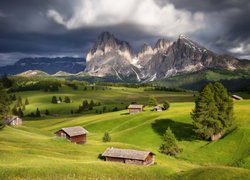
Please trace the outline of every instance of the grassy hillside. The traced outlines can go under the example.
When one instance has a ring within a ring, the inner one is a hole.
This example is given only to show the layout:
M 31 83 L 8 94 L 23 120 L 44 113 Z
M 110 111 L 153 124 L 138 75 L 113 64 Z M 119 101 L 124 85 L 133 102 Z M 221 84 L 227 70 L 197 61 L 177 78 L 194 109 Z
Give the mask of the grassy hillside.
M 151 95 L 154 95 L 161 104 L 165 100 L 172 102 L 189 102 L 194 100 L 194 92 L 175 92 L 153 91 L 144 91 L 144 88 L 137 88 L 115 87 L 93 87 L 89 86 L 85 91 L 83 86 L 78 88 L 80 89 L 74 90 L 68 86 L 64 86 L 58 90 L 60 91 L 54 92 L 32 91 L 14 93 L 17 97 L 21 96 L 24 101 L 26 97 L 29 99 L 30 105 L 26 106 L 25 115 L 29 114 L 36 111 L 37 106 L 43 114 L 46 108 L 51 112 L 51 115 L 70 115 L 70 110 L 76 111 L 81 104 L 84 99 L 87 99 L 89 102 L 92 98 L 96 102 L 100 102 L 102 106 L 96 106 L 92 111 L 87 113 L 93 113 L 97 110 L 103 109 L 104 106 L 106 106 L 107 111 L 111 111 L 116 106 L 119 110 L 124 109 L 132 102 L 136 102 L 140 104 L 147 104 L 148 100 Z M 53 96 L 60 97 L 64 99 L 65 96 L 69 96 L 73 103 L 66 104 L 68 103 L 55 104 L 51 104 L 51 100 Z
M 0 179 L 110 179 L 230 179 L 247 179 L 250 175 L 250 118 L 250 113 L 249 108 L 250 104 L 250 100 L 239 101 L 235 101 L 235 114 L 238 127 L 235 131 L 216 142 L 210 143 L 198 139 L 193 132 L 192 121 L 190 117 L 190 111 L 194 106 L 192 93 L 148 92 L 142 89 L 124 88 L 114 88 L 107 90 L 86 91 L 80 90 L 72 90 L 65 87 L 57 93 L 31 92 L 19 93 L 23 97 L 29 97 L 30 103 L 26 108 L 27 113 L 33 111 L 37 106 L 41 109 L 48 108 L 54 113 L 60 114 L 59 117 L 49 117 L 38 119 L 25 120 L 23 126 L 17 127 L 7 127 L 0 131 Z M 168 98 L 172 102 L 169 110 L 162 112 L 154 112 L 147 108 L 145 112 L 138 114 L 128 115 L 126 110 L 101 114 L 85 114 L 74 116 L 67 115 L 68 110 L 74 106 L 78 106 L 82 98 L 87 98 L 92 97 L 97 101 L 113 106 L 124 105 L 132 101 L 136 101 L 139 103 L 147 103 L 148 96 L 154 94 L 161 102 Z M 106 148 L 111 146 L 116 147 L 153 151 L 156 155 L 156 164 L 152 166 L 146 167 L 107 162 L 103 161 L 99 158 Z M 76 145 L 55 136 L 54 132 L 63 127 L 72 126 L 79 125 L 85 128 L 89 131 L 87 144 L 83 145 Z M 162 136 L 164 132 L 169 126 L 175 134 L 178 140 L 178 144 L 184 151 L 176 158 L 167 156 L 157 152 L 162 141 Z M 73 104 L 51 104 L 50 102 L 52 95 L 62 96 L 66 95 L 71 96 L 73 100 Z M 112 141 L 108 143 L 102 143 L 102 137 L 105 131 L 109 131 Z

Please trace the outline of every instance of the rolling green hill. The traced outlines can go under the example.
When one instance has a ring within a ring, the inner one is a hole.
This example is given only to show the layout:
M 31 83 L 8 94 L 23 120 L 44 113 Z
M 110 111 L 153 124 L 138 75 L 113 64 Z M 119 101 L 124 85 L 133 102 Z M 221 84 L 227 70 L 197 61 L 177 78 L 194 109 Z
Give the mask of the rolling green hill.
M 26 113 L 31 112 L 38 106 L 43 111 L 45 107 L 51 109 L 52 114 L 57 113 L 58 117 L 49 116 L 38 119 L 25 119 L 23 126 L 17 127 L 6 127 L 0 131 L 0 179 L 121 179 L 233 179 L 237 178 L 242 179 L 247 179 L 250 175 L 250 113 L 249 108 L 250 104 L 250 100 L 239 101 L 235 101 L 235 114 L 238 128 L 217 142 L 210 143 L 198 139 L 193 132 L 192 121 L 190 117 L 190 112 L 194 106 L 193 99 L 193 93 L 160 92 L 155 91 L 149 92 L 142 89 L 126 88 L 121 88 L 113 87 L 107 90 L 93 90 L 84 91 L 80 89 L 76 90 L 68 89 L 65 87 L 56 93 L 47 93 L 39 91 L 24 92 L 16 93 L 24 98 L 28 97 L 31 103 L 26 108 Z M 147 106 L 144 113 L 128 115 L 126 110 L 104 113 L 105 114 L 86 113 L 75 115 L 69 115 L 68 110 L 73 106 L 77 107 L 83 98 L 93 97 L 95 101 L 100 101 L 108 106 L 124 106 L 131 101 L 135 101 L 146 104 L 149 95 L 155 95 L 161 103 L 168 98 L 172 102 L 169 110 L 162 112 L 152 112 Z M 132 165 L 128 165 L 117 163 L 105 162 L 99 158 L 106 148 L 111 146 L 116 147 L 153 151 L 156 155 L 156 164 L 148 167 Z M 85 127 L 89 131 L 87 144 L 82 145 L 76 145 L 55 136 L 54 132 L 61 128 L 78 125 Z M 184 151 L 177 157 L 172 157 L 159 153 L 159 147 L 162 141 L 162 136 L 167 127 L 170 127 L 178 140 L 178 144 Z M 68 104 L 64 103 L 55 105 L 50 103 L 52 95 L 62 96 L 67 95 L 73 97 L 73 104 Z M 106 130 L 110 133 L 112 141 L 108 143 L 102 143 L 102 136 Z

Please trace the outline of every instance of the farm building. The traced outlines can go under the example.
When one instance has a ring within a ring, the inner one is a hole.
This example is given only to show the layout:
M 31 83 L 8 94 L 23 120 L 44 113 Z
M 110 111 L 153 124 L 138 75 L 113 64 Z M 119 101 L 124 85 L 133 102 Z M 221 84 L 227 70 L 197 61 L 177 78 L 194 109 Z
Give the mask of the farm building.
M 10 117 L 6 117 L 3 122 L 5 122 L 3 123 L 10 126 L 21 125 L 22 125 L 22 119 L 17 116 L 8 116 Z
M 110 147 L 111 148 L 106 149 L 106 151 L 101 156 L 105 158 L 105 162 L 106 161 L 118 162 L 128 164 L 145 165 L 150 165 L 154 163 L 154 153 L 146 151 L 142 151 L 127 149 L 122 149 Z
M 231 97 L 235 100 L 243 100 L 243 98 L 237 95 L 232 95 Z
M 131 114 L 136 113 L 143 112 L 143 105 L 130 104 L 128 107 L 129 113 Z
M 154 111 L 163 111 L 163 108 L 160 106 L 158 105 L 154 107 Z
M 68 139 L 69 140 L 74 143 L 81 144 L 86 143 L 86 139 L 87 131 L 83 128 L 79 126 L 74 126 L 76 127 L 71 127 L 63 128 L 56 132 L 55 133 L 57 136 Z

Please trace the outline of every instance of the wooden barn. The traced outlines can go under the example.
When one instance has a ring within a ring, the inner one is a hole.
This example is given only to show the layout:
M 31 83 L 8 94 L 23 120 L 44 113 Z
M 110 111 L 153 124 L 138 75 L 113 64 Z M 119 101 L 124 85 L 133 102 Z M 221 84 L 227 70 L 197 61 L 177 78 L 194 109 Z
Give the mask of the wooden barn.
M 231 98 L 233 98 L 235 100 L 243 100 L 243 98 L 237 95 L 232 95 Z
M 129 113 L 132 114 L 136 113 L 143 112 L 144 108 L 143 110 L 143 105 L 130 104 L 128 107 Z
M 150 165 L 154 163 L 154 153 L 146 151 L 142 151 L 127 149 L 122 149 L 110 147 L 111 148 L 106 149 L 106 151 L 102 154 L 102 158 L 103 156 L 105 160 L 106 161 L 118 162 L 127 164 L 146 165 Z
M 22 125 L 22 119 L 17 116 L 8 116 L 10 117 L 6 117 L 3 122 L 4 122 L 4 124 L 11 126 Z
M 163 108 L 161 106 L 157 105 L 158 106 L 155 106 L 153 110 L 155 111 L 159 111 L 157 112 L 162 111 L 163 111 Z
M 82 144 L 86 143 L 87 138 L 86 140 L 87 131 L 83 128 L 79 126 L 74 126 L 76 127 L 71 127 L 63 128 L 56 132 L 55 133 L 57 136 L 68 139 L 69 140 L 74 143 L 78 144 Z

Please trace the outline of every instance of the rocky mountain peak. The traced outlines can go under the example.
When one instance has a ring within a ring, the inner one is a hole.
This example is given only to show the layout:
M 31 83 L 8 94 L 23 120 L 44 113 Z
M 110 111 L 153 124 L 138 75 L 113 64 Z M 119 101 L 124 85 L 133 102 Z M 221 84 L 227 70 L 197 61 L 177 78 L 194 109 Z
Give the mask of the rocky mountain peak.
M 156 51 L 163 50 L 167 50 L 170 46 L 172 43 L 171 41 L 164 39 L 160 39 L 156 42 L 154 50 Z

